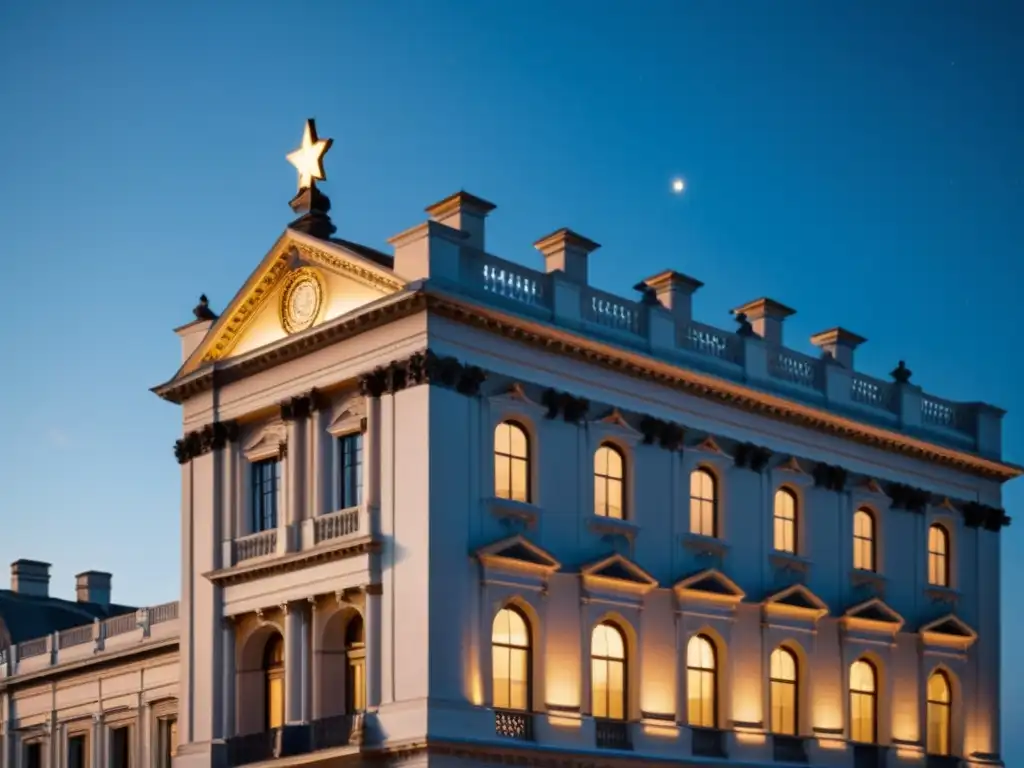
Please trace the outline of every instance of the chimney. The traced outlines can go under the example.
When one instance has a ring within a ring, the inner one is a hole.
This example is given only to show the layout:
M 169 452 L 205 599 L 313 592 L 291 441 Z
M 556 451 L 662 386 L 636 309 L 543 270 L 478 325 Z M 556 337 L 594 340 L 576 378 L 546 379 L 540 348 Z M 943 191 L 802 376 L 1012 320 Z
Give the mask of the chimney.
M 18 594 L 39 597 L 48 597 L 49 571 L 51 564 L 27 559 L 19 559 L 11 564 L 11 590 Z
M 566 228 L 562 228 L 538 240 L 534 245 L 545 257 L 546 272 L 562 271 L 569 280 L 585 285 L 588 281 L 588 255 L 600 247 L 599 244 Z
M 674 319 L 689 323 L 692 319 L 692 294 L 703 286 L 702 282 L 672 270 L 666 270 L 645 280 L 645 284 L 655 291 L 658 300 L 664 307 L 670 311 Z
M 854 370 L 854 351 L 861 344 L 865 342 L 865 338 L 840 327 L 836 327 L 811 336 L 810 340 L 813 345 L 821 349 L 823 353 L 829 353 L 833 359 L 849 370 Z
M 181 339 L 182 345 L 182 364 L 186 361 L 199 346 L 218 317 L 210 308 L 207 297 L 204 293 L 200 297 L 199 302 L 193 310 L 195 320 L 174 330 Z
M 774 345 L 783 345 L 782 328 L 783 321 L 788 317 L 795 314 L 794 310 L 780 303 L 768 298 L 762 298 L 743 305 L 733 310 L 734 315 L 745 314 L 755 333 L 763 338 L 765 342 Z
M 76 575 L 76 598 L 78 602 L 97 604 L 106 607 L 110 605 L 111 591 L 111 583 L 112 577 L 110 573 L 98 571 L 87 571 Z
M 466 235 L 465 245 L 481 250 L 485 250 L 485 217 L 497 207 L 489 202 L 466 192 L 460 191 L 430 206 L 425 209 L 432 219 L 437 222 L 461 231 Z

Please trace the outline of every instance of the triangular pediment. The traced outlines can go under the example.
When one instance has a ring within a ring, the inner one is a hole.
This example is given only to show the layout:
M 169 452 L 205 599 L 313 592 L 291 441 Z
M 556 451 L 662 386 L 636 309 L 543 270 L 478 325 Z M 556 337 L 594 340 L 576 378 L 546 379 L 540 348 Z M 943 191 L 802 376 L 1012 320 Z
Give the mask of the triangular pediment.
M 608 586 L 614 583 L 622 587 L 638 589 L 645 591 L 657 586 L 657 580 L 638 565 L 621 555 L 615 554 L 581 568 L 581 574 L 586 582 L 595 583 L 603 583 Z
M 673 589 L 679 597 L 709 600 L 716 602 L 725 602 L 736 603 L 744 599 L 745 593 L 735 582 L 715 568 L 700 571 L 682 579 L 674 585 Z
M 725 456 L 726 454 L 713 437 L 709 435 L 692 447 L 695 450 L 711 454 Z
M 516 535 L 490 544 L 477 550 L 476 554 L 479 559 L 486 564 L 500 564 L 523 567 L 531 570 L 556 571 L 562 566 L 553 556 L 521 535 Z
M 874 628 L 883 628 L 891 632 L 898 632 L 904 623 L 904 618 L 879 598 L 873 598 L 848 609 L 843 616 L 844 623 L 848 626 L 855 626 L 869 629 Z
M 885 494 L 884 490 L 878 482 L 878 481 L 873 478 L 867 477 L 863 481 L 857 488 L 862 492 L 875 495 L 884 496 Z
M 390 270 L 390 257 L 367 247 L 339 239 L 325 240 L 289 229 L 278 240 L 249 277 L 183 365 L 175 378 L 190 374 L 204 364 L 244 354 L 335 319 L 403 288 L 405 283 Z
M 495 394 L 489 399 L 496 404 L 506 403 L 516 408 L 526 408 L 539 411 L 543 410 L 543 406 L 531 397 L 527 391 L 526 386 L 519 382 L 512 382 L 506 389 Z
M 806 476 L 808 474 L 796 457 L 791 456 L 786 459 L 776 466 L 776 470 Z
M 274 421 L 253 434 L 243 445 L 243 453 L 249 461 L 253 461 L 280 455 L 282 446 L 287 442 L 287 431 L 285 426 L 282 422 Z
M 920 627 L 919 633 L 926 645 L 956 648 L 960 650 L 966 650 L 977 638 L 977 633 L 968 625 L 954 614 L 951 613 L 929 622 Z
M 631 425 L 629 423 L 618 408 L 613 408 L 595 422 L 598 424 L 611 427 L 633 438 L 638 439 L 642 437 L 642 433 Z
M 829 613 L 828 605 L 803 584 L 795 584 L 766 598 L 762 604 L 766 613 L 786 615 L 817 619 Z

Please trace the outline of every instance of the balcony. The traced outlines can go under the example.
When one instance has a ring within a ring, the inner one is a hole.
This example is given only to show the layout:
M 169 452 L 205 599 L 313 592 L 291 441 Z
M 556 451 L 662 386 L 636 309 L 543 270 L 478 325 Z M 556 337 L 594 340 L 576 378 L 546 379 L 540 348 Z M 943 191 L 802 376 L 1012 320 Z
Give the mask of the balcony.
M 532 713 L 521 711 L 495 710 L 495 732 L 497 736 L 524 741 L 534 741 Z
M 357 746 L 362 744 L 363 714 L 326 717 L 307 724 L 288 725 L 267 731 L 237 736 L 227 739 L 227 767 L 232 768 L 284 757 L 292 757 L 340 747 Z
M 632 750 L 632 745 L 629 733 L 629 726 L 628 722 L 620 720 L 595 719 L 596 745 L 600 749 Z
M 691 749 L 694 756 L 706 757 L 725 758 L 726 754 L 724 732 L 718 729 L 702 728 L 692 728 L 692 738 Z
M 776 762 L 799 763 L 804 763 L 808 762 L 808 758 L 804 739 L 800 737 L 790 736 L 776 734 L 772 736 L 773 744 L 773 758 Z

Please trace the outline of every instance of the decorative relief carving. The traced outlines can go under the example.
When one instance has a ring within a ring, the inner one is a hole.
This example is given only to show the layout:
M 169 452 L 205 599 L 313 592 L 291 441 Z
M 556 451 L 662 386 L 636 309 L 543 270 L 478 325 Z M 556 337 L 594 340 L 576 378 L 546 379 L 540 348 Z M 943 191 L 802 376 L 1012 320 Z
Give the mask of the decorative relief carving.
M 589 401 L 584 398 L 574 396 L 570 393 L 557 391 L 550 388 L 543 393 L 541 402 L 548 409 L 545 417 L 552 420 L 561 414 L 566 423 L 579 424 L 581 420 L 585 418 L 589 409 Z
M 737 468 L 747 468 L 754 472 L 761 473 L 765 468 L 773 453 L 768 449 L 748 442 L 736 446 L 734 453 L 734 463 Z
M 479 394 L 480 387 L 486 378 L 486 373 L 477 366 L 463 364 L 454 357 L 439 357 L 429 349 L 415 354 L 404 360 L 394 361 L 363 376 L 359 382 L 360 390 L 365 396 L 378 397 L 385 393 L 393 394 L 405 389 L 423 384 L 432 384 L 453 389 L 462 394 L 473 397 Z
M 184 464 L 209 452 L 223 448 L 227 442 L 233 442 L 238 439 L 239 433 L 237 423 L 233 421 L 214 422 L 203 427 L 185 434 L 183 438 L 176 441 L 174 445 L 174 454 L 179 464 Z
M 815 466 L 812 473 L 816 487 L 822 487 L 832 491 L 839 492 L 844 491 L 848 475 L 847 471 L 842 467 L 820 463 Z
M 1010 526 L 1011 518 L 1005 514 L 1004 510 L 974 502 L 966 502 L 961 509 L 965 523 L 969 527 L 976 528 L 983 527 L 987 530 L 998 532 L 1002 526 Z
M 902 483 L 890 483 L 886 488 L 886 493 L 891 498 L 891 509 L 902 509 L 920 514 L 924 513 L 931 499 L 931 493 Z
M 683 427 L 677 424 L 645 415 L 640 422 L 640 430 L 643 435 L 643 443 L 649 445 L 657 444 L 670 451 L 677 451 L 682 448 L 685 435 L 685 431 Z

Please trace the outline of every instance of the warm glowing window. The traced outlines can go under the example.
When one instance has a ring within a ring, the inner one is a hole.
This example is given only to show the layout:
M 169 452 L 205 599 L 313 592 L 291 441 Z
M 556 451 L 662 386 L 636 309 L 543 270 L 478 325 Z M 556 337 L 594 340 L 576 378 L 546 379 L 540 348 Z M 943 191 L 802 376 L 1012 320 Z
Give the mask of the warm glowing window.
M 594 472 L 595 504 L 594 511 L 597 515 L 620 519 L 624 519 L 624 459 L 622 454 L 618 449 L 606 444 L 599 447 L 594 456 Z
M 717 671 L 715 647 L 711 640 L 703 635 L 694 635 L 687 644 L 687 678 L 688 722 L 692 727 L 716 728 L 717 724 L 716 697 L 717 691 Z
M 626 701 L 626 656 L 625 639 L 620 629 L 611 623 L 606 622 L 596 625 L 592 634 L 591 661 L 592 713 L 593 717 L 621 720 L 626 719 L 627 706 Z
M 945 528 L 938 524 L 934 524 L 929 527 L 928 540 L 928 567 L 929 571 L 928 578 L 929 584 L 945 587 L 949 587 L 949 535 Z
M 530 470 L 529 439 L 524 428 L 513 422 L 504 422 L 496 426 L 494 440 L 495 484 L 495 493 L 497 497 L 523 502 L 530 502 Z
M 717 535 L 717 493 L 715 477 L 706 469 L 695 469 L 690 476 L 690 533 L 713 537 Z
M 779 647 L 772 652 L 770 659 L 770 683 L 771 729 L 773 733 L 796 736 L 798 724 L 797 716 L 798 698 L 798 666 L 795 654 L 787 648 Z
M 274 634 L 268 641 L 265 648 L 263 668 L 265 679 L 264 712 L 265 720 L 264 725 L 266 731 L 284 726 L 284 709 L 285 705 L 284 690 L 285 683 L 284 676 L 284 642 L 280 634 Z
M 874 666 L 868 661 L 861 659 L 851 664 L 850 672 L 850 739 L 857 742 L 876 743 L 877 704 L 877 675 Z
M 797 541 L 796 535 L 797 515 L 797 501 L 793 492 L 785 488 L 781 488 L 776 491 L 774 498 L 774 548 L 779 551 L 796 554 Z
M 529 710 L 531 705 L 530 698 L 530 635 L 527 620 L 516 608 L 506 607 L 497 612 L 492 627 L 492 660 L 493 706 L 500 709 L 519 710 Z
M 876 571 L 875 560 L 875 523 L 873 515 L 867 509 L 860 509 L 855 512 L 854 519 L 854 537 L 853 542 L 854 550 L 853 554 L 854 568 L 869 571 Z
M 345 701 L 345 713 L 363 712 L 366 707 L 366 680 L 364 623 L 360 614 L 354 614 L 345 627 L 346 680 Z
M 927 753 L 938 755 L 949 755 L 951 751 L 951 689 L 948 677 L 941 671 L 936 671 L 930 676 L 927 686 Z

